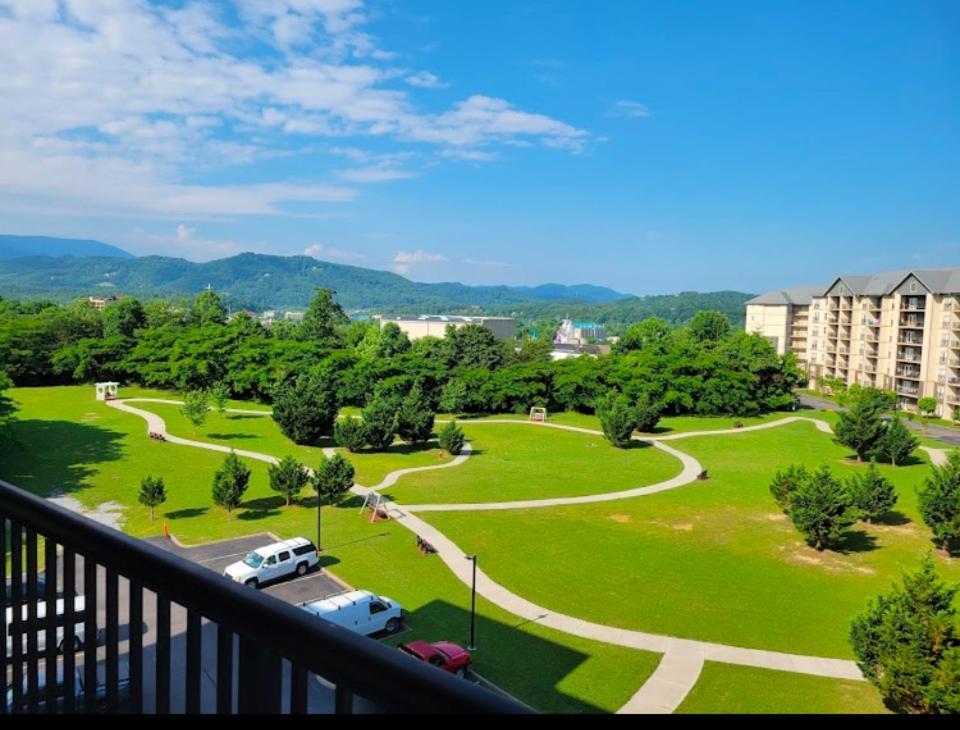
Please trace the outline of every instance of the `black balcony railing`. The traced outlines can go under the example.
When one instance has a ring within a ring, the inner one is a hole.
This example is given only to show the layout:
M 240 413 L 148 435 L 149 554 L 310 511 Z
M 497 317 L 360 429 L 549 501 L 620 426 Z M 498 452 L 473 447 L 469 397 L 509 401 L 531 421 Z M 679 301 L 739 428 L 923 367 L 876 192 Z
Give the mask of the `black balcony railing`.
M 266 594 L 229 581 L 205 568 L 69 511 L 19 489 L 0 483 L 0 547 L 9 546 L 10 569 L 0 553 L 0 606 L 13 606 L 11 624 L 0 621 L 0 715 L 9 712 L 168 712 L 267 713 L 322 711 L 350 713 L 356 710 L 428 713 L 523 713 L 531 711 L 519 703 L 417 661 L 389 647 L 317 618 Z M 152 641 L 144 642 L 145 607 L 156 614 Z M 82 626 L 83 647 L 73 652 L 74 626 Z M 310 682 L 325 698 L 319 704 L 308 701 Z M 171 631 L 172 608 L 177 619 L 186 616 L 183 630 Z M 121 651 L 125 651 L 126 677 L 121 677 Z M 121 611 L 127 621 L 127 632 L 121 632 Z M 83 594 L 84 604 L 75 603 L 75 596 Z M 43 571 L 43 591 L 37 587 Z

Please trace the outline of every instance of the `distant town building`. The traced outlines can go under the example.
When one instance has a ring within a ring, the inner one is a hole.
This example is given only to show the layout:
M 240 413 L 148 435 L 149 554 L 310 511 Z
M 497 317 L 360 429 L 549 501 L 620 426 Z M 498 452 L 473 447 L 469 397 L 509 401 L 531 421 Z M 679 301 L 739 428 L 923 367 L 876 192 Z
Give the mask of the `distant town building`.
M 102 311 L 108 305 L 119 301 L 123 299 L 123 295 L 111 295 L 106 297 L 100 297 L 88 296 L 86 301 L 92 306 L 99 311 Z
M 438 315 L 422 315 L 415 317 L 380 317 L 380 326 L 381 330 L 387 323 L 394 323 L 405 333 L 411 341 L 429 336 L 441 338 L 445 336 L 447 326 L 453 326 L 458 328 L 473 324 L 483 326 L 490 330 L 499 340 L 514 340 L 516 331 L 516 322 L 513 318 L 499 317 Z
M 605 328 L 603 325 L 593 322 L 575 322 L 568 319 L 564 319 L 557 333 L 554 340 L 556 344 L 572 344 L 576 345 L 585 344 L 591 341 L 603 341 L 606 337 Z
M 302 311 L 288 311 L 284 313 L 284 320 L 290 322 L 298 323 L 303 321 L 305 313 Z
M 960 268 L 943 269 L 908 269 L 865 275 L 837 277 L 830 285 L 769 292 L 746 302 L 746 330 L 765 336 L 781 354 L 792 351 L 808 372 L 812 384 L 822 377 L 896 392 L 900 408 L 915 410 L 919 399 L 932 396 L 938 403 L 936 415 L 950 419 L 960 407 Z

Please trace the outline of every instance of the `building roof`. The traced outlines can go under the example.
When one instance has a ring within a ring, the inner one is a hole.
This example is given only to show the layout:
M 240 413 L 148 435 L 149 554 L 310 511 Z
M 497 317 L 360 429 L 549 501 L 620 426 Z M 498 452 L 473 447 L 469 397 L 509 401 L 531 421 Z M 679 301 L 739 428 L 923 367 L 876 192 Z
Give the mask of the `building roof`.
M 464 324 L 477 323 L 481 323 L 487 321 L 512 321 L 514 318 L 506 317 L 477 316 L 437 315 L 420 315 L 418 316 L 386 317 L 380 318 L 384 321 L 401 322 L 426 322 L 449 323 L 460 323 Z
M 795 288 L 773 291 L 760 295 L 748 301 L 747 304 L 770 305 L 809 305 L 813 297 L 822 295 L 826 288 L 822 286 L 804 286 Z

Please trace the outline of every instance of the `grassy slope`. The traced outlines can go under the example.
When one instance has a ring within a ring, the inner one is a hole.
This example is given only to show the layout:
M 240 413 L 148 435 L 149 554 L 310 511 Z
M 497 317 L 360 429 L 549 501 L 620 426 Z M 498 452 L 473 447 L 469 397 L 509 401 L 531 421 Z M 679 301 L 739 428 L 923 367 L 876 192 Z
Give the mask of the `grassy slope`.
M 744 714 L 866 714 L 887 712 L 876 689 L 869 683 L 834 679 L 707 662 L 697 684 L 678 709 L 678 714 L 718 713 Z
M 272 530 L 281 536 L 314 535 L 316 512 L 310 504 L 285 508 L 267 486 L 265 465 L 250 460 L 253 476 L 247 502 L 231 521 L 210 503 L 211 476 L 222 460 L 221 454 L 150 441 L 145 437 L 143 419 L 107 408 L 93 400 L 91 387 L 16 389 L 11 394 L 21 405 L 20 420 L 14 431 L 21 444 L 0 457 L 0 476 L 42 496 L 61 489 L 90 507 L 112 500 L 125 506 L 125 530 L 136 535 L 156 535 L 161 522 L 150 523 L 147 510 L 135 501 L 140 478 L 147 473 L 164 477 L 170 498 L 161 510 L 173 533 L 188 544 Z M 538 709 L 557 712 L 613 711 L 626 702 L 656 666 L 659 656 L 571 637 L 518 619 L 479 600 L 477 670 Z M 357 515 L 358 504 L 350 501 L 342 507 L 324 509 L 324 541 L 328 563 L 337 574 L 355 586 L 374 589 L 400 601 L 411 612 L 414 631 L 399 638 L 466 640 L 470 591 L 455 579 L 437 558 L 418 555 L 412 534 L 396 523 L 371 523 Z
M 899 515 L 887 525 L 857 526 L 850 536 L 846 554 L 813 551 L 779 511 L 766 490 L 774 470 L 789 463 L 828 464 L 839 474 L 846 475 L 859 468 L 845 460 L 847 452 L 808 424 L 795 424 L 770 430 L 729 436 L 688 438 L 672 444 L 697 457 L 709 471 L 712 479 L 660 494 L 616 502 L 513 512 L 434 513 L 426 516 L 465 550 L 481 554 L 486 571 L 495 579 L 548 608 L 613 625 L 756 648 L 845 657 L 852 656 L 846 637 L 850 618 L 863 608 L 866 598 L 887 588 L 903 568 L 912 568 L 929 545 L 929 532 L 918 519 L 914 490 L 930 469 L 924 461 L 908 467 L 882 469 L 900 488 Z M 960 578 L 960 561 L 937 558 L 946 577 Z

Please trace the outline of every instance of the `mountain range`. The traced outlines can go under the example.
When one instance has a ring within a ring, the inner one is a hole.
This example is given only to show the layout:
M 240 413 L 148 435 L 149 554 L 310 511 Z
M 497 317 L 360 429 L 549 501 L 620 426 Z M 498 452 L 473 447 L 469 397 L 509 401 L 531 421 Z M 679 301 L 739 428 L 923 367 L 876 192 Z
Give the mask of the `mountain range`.
M 134 257 L 119 248 L 95 241 L 78 241 L 40 237 L 0 236 L 0 293 L 4 298 L 23 299 L 46 298 L 61 301 L 96 294 L 124 294 L 144 298 L 192 296 L 209 287 L 217 291 L 233 308 L 256 309 L 303 309 L 317 288 L 335 289 L 338 301 L 348 310 L 361 310 L 387 314 L 417 314 L 426 312 L 508 314 L 529 318 L 567 316 L 623 321 L 656 315 L 678 322 L 690 318 L 694 306 L 722 310 L 733 322 L 742 321 L 744 301 L 751 295 L 735 292 L 708 294 L 689 293 L 664 297 L 632 297 L 601 286 L 548 284 L 533 287 L 469 286 L 458 283 L 416 283 L 394 273 L 322 261 L 306 256 L 279 256 L 249 253 L 203 263 L 162 256 Z M 30 255 L 13 257 L 4 253 L 29 248 Z

